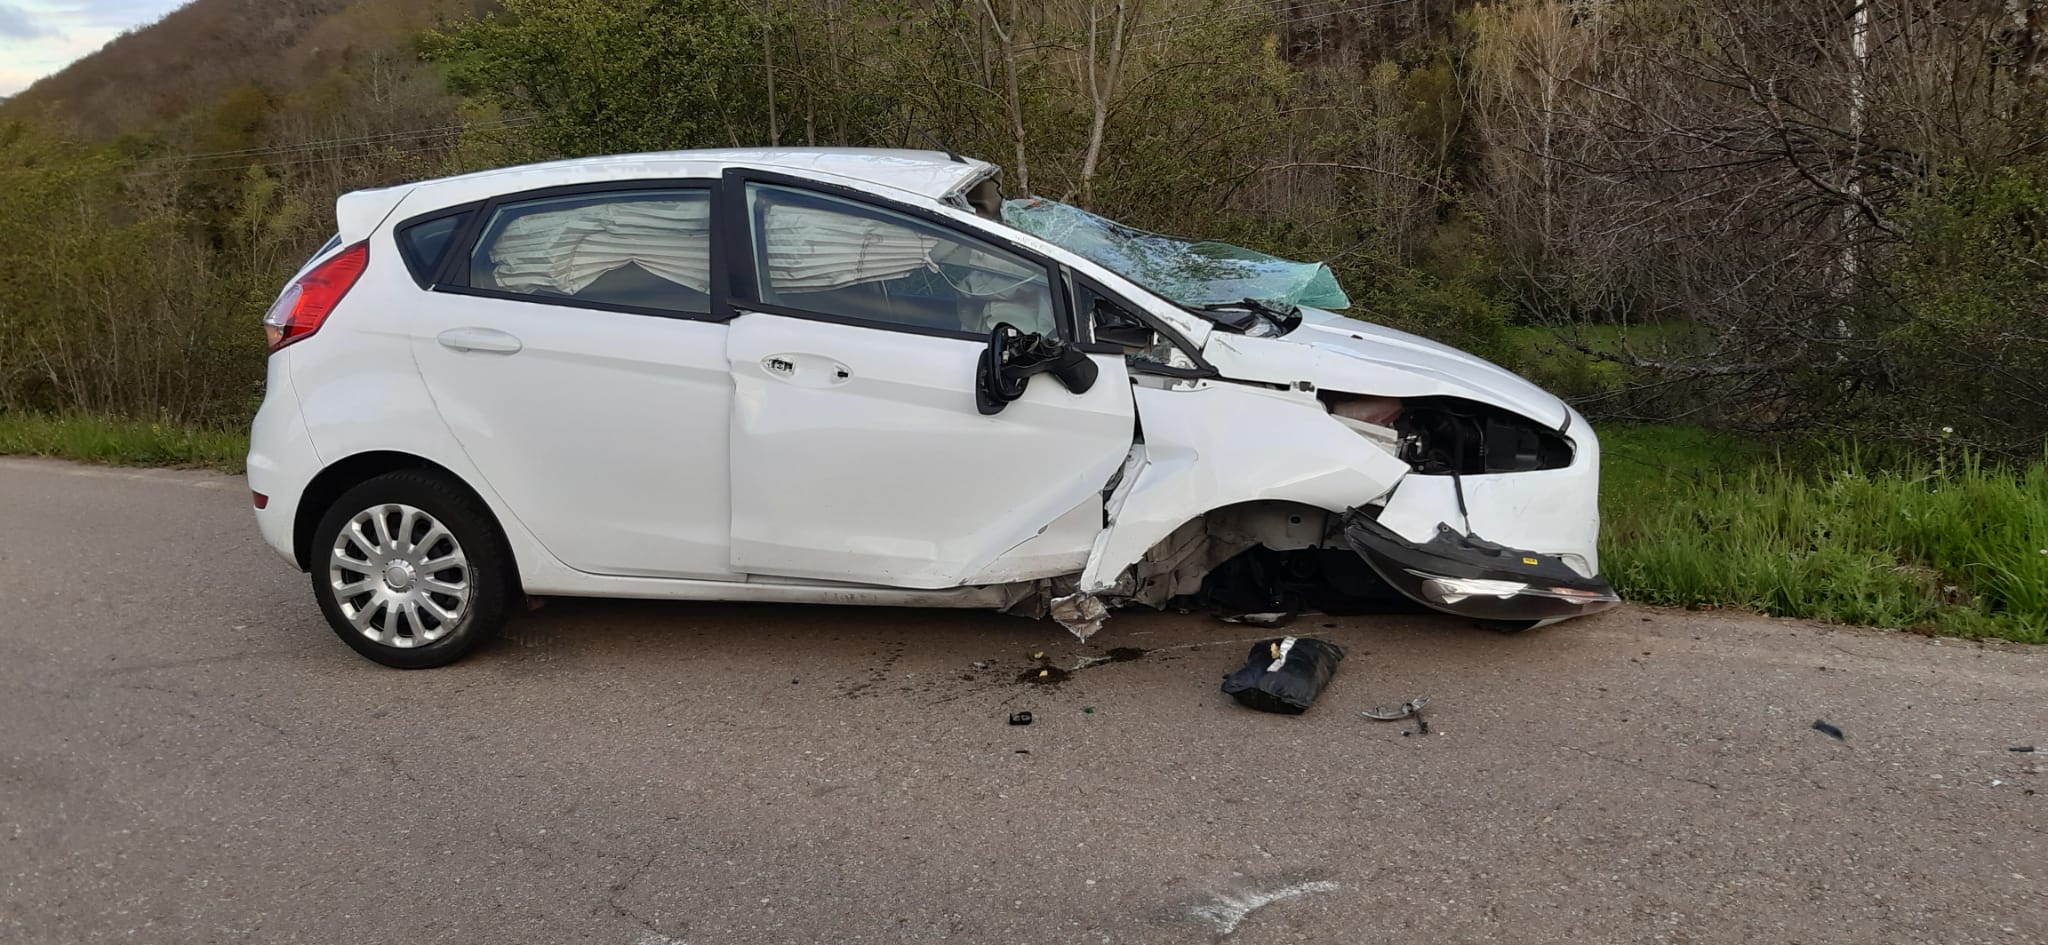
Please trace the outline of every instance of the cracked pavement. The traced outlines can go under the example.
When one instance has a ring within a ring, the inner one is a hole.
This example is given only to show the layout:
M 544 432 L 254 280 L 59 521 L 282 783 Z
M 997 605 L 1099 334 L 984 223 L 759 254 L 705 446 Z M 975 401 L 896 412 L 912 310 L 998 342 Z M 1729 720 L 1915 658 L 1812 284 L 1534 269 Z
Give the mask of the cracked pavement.
M 304 582 L 258 540 L 239 478 L 0 458 L 0 941 L 15 943 L 901 943 L 1832 942 L 2048 942 L 2048 755 L 2007 749 L 2048 743 L 2048 652 L 1747 617 L 1631 608 L 1510 638 L 1433 617 L 1301 618 L 1286 630 L 1342 643 L 1351 652 L 1324 699 L 1302 718 L 1251 713 L 1216 690 L 1261 631 L 1194 615 L 1118 615 L 1085 646 L 1049 624 L 973 612 L 554 600 L 466 663 L 408 674 L 357 659 L 324 627 Z M 1086 665 L 1057 687 L 1022 683 L 1036 650 L 1066 669 L 1121 646 L 1148 653 Z M 1429 736 L 1357 713 L 1419 695 L 1429 696 Z M 1817 718 L 1841 727 L 1842 742 L 1810 728 Z

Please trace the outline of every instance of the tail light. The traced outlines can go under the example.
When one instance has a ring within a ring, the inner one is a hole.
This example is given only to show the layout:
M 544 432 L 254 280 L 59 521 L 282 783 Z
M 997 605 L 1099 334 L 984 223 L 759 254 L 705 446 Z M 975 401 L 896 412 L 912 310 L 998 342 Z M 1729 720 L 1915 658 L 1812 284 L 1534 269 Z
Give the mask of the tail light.
M 268 346 L 272 352 L 315 333 L 358 279 L 366 267 L 368 254 L 367 243 L 358 243 L 343 250 L 310 270 L 290 284 L 265 314 L 263 320 Z

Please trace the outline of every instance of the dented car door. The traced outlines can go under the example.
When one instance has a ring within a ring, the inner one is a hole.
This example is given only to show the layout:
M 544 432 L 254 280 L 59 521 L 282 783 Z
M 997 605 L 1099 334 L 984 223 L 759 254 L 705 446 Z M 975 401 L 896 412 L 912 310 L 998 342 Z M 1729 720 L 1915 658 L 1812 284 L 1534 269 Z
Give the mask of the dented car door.
M 1135 413 L 1125 365 L 1114 355 L 1089 355 L 1097 368 L 1095 383 L 1077 391 L 1049 374 L 1031 378 L 1020 397 L 992 415 L 977 409 L 976 369 L 997 323 L 1056 341 L 1069 335 L 1070 320 L 1052 268 L 1038 257 L 961 230 L 941 216 L 881 203 L 865 195 L 757 172 L 737 172 L 726 180 L 731 212 L 721 238 L 741 241 L 732 268 L 727 348 L 734 390 L 731 425 L 732 566 L 745 573 L 923 589 L 1020 581 L 1078 571 L 1101 526 L 1101 490 L 1130 452 Z

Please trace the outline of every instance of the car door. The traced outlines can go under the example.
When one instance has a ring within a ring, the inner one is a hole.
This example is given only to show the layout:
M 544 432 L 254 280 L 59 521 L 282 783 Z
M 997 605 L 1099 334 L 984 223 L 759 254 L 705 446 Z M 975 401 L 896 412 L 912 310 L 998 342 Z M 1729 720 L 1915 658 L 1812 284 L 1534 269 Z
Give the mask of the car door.
M 998 320 L 1054 337 L 1069 321 L 1052 266 L 985 235 L 971 235 L 953 221 L 857 193 L 765 174 L 730 172 L 721 237 L 729 241 L 733 313 L 726 339 L 734 392 L 731 432 L 732 568 L 749 573 L 919 588 L 958 586 L 1042 532 L 1024 556 L 1049 573 L 1004 573 L 1004 581 L 1077 570 L 1100 526 L 1101 489 L 1127 456 L 1134 434 L 1134 403 L 1121 357 L 1093 354 L 1098 380 L 1084 391 L 1070 390 L 1050 374 L 1032 378 L 1023 396 L 992 416 L 976 409 L 975 376 L 989 330 Z
M 478 207 L 462 238 L 413 317 L 415 356 L 439 412 L 483 478 L 548 551 L 572 568 L 596 574 L 729 579 L 727 427 L 732 402 L 724 325 L 712 317 L 711 182 L 662 182 L 555 189 L 501 198 Z

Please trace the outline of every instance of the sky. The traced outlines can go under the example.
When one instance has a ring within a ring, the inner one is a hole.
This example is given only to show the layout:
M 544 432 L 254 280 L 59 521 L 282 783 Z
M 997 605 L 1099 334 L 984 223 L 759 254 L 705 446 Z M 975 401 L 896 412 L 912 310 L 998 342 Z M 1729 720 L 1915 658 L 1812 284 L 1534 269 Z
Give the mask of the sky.
M 36 80 L 94 51 L 127 29 L 151 23 L 182 4 L 185 0 L 0 0 L 0 97 L 14 94 Z

